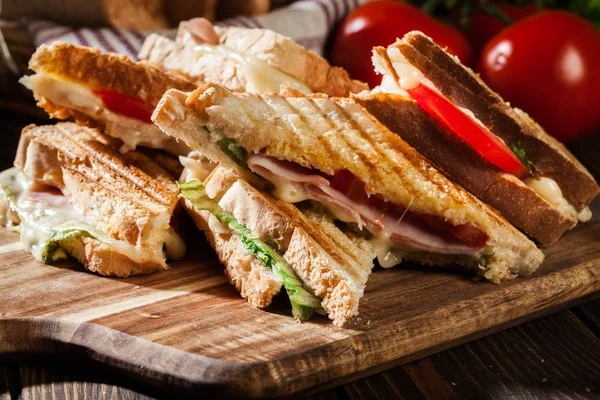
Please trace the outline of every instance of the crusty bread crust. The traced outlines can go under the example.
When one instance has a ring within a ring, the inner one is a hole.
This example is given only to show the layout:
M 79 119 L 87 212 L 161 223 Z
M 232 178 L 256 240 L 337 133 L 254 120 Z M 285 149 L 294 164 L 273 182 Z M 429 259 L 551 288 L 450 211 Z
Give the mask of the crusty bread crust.
M 305 83 L 314 91 L 342 97 L 368 89 L 365 83 L 351 79 L 344 69 L 332 66 L 322 57 L 295 43 L 292 39 L 272 31 L 263 29 L 252 29 L 237 27 L 220 27 L 216 26 L 215 30 L 219 39 L 219 43 L 238 52 L 255 56 L 275 68 Z M 167 70 L 179 70 L 196 81 L 203 81 L 219 83 L 235 91 L 245 91 L 247 81 L 243 69 L 233 61 L 193 51 L 197 44 L 181 25 L 175 42 L 157 35 L 152 35 L 147 38 L 139 54 L 139 58 L 161 66 Z
M 55 75 L 63 79 L 82 84 L 93 89 L 106 89 L 136 98 L 149 105 L 156 105 L 166 90 L 174 87 L 184 91 L 194 89 L 195 85 L 179 76 L 161 71 L 145 62 L 134 63 L 126 56 L 114 53 L 104 53 L 94 48 L 73 45 L 65 42 L 58 41 L 51 44 L 39 46 L 29 62 L 29 68 L 38 73 L 46 73 Z
M 28 126 L 23 130 L 14 165 L 35 181 L 41 181 L 60 188 L 73 204 L 81 209 L 89 222 L 112 239 L 122 241 L 134 246 L 140 246 L 148 256 L 148 261 L 135 262 L 95 239 L 81 238 L 75 251 L 76 257 L 88 269 L 106 275 L 127 276 L 139 273 L 147 273 L 166 267 L 162 250 L 172 215 L 179 201 L 179 191 L 170 174 L 143 154 L 132 152 L 125 157 L 133 164 L 127 164 L 116 152 L 117 141 L 101 134 L 96 130 L 85 128 L 73 123 L 62 123 L 52 126 Z
M 573 216 L 566 214 L 548 202 L 512 175 L 503 173 L 490 164 L 467 144 L 444 133 L 413 100 L 407 97 L 390 94 L 367 93 L 353 97 L 381 122 L 411 145 L 450 177 L 488 204 L 498 210 L 507 220 L 543 245 L 549 245 L 556 241 L 566 231 L 575 226 L 576 220 Z
M 471 110 L 479 120 L 495 134 L 509 144 L 520 142 L 535 170 L 541 175 L 556 180 L 568 202 L 580 212 L 599 193 L 600 189 L 589 172 L 563 145 L 547 134 L 537 125 L 519 115 L 513 108 L 494 92 L 472 71 L 464 66 L 438 46 L 430 38 L 419 32 L 411 32 L 394 44 L 406 58 L 434 83 L 439 90 L 457 105 Z
M 73 248 L 72 256 L 78 260 L 85 268 L 92 272 L 107 276 L 112 276 L 124 278 L 135 275 L 148 274 L 165 269 L 164 265 L 157 263 L 150 262 L 140 263 L 135 263 L 130 259 L 124 255 L 110 248 L 103 243 L 95 239 L 89 238 L 81 238 Z
M 352 99 L 329 98 L 325 95 L 313 96 L 282 97 L 274 94 L 258 95 L 231 92 L 217 85 L 207 84 L 188 95 L 185 106 L 181 101 L 186 95 L 174 90 L 168 91 L 154 113 L 153 120 L 166 133 L 184 141 L 191 148 L 202 152 L 211 148 L 211 134 L 201 126 L 209 126 L 214 131 L 231 139 L 250 152 L 262 153 L 299 164 L 332 175 L 339 170 L 348 170 L 365 183 L 366 193 L 379 196 L 392 203 L 411 208 L 416 213 L 440 216 L 453 225 L 472 224 L 487 234 L 489 238 L 487 245 L 494 254 L 489 267 L 501 266 L 510 272 L 499 272 L 497 276 L 526 275 L 536 269 L 543 260 L 543 254 L 534 244 L 491 209 L 460 187 L 450 181 L 405 142 L 386 128 Z

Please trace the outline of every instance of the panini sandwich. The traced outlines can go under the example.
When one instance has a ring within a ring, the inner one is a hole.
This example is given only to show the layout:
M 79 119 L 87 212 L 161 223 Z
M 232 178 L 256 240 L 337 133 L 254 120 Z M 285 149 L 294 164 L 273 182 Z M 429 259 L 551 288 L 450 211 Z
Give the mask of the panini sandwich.
M 170 223 L 179 200 L 179 191 L 170 174 L 144 154 L 134 151 L 121 155 L 117 152 L 121 142 L 101 134 L 97 130 L 70 123 L 61 123 L 51 126 L 29 126 L 23 129 L 13 169 L 0 173 L 1 207 L 6 225 L 19 225 L 22 243 L 37 258 L 49 264 L 70 257 L 76 258 L 89 270 L 104 275 L 124 277 L 136 274 L 150 273 L 167 267 L 166 259 L 178 259 L 184 256 L 185 244 Z
M 330 98 L 324 95 L 307 96 L 290 89 L 286 95 L 237 93 L 215 84 L 206 84 L 188 95 L 178 90 L 168 90 L 151 117 L 162 130 L 215 163 L 243 173 L 246 181 L 257 187 L 268 182 L 272 195 L 288 205 L 310 200 L 327 209 L 338 221 L 361 232 L 369 238 L 381 264 L 387 266 L 396 265 L 403 259 L 438 265 L 459 263 L 495 282 L 533 272 L 543 260 L 543 255 L 534 244 L 491 209 L 438 172 L 418 153 L 386 128 L 352 99 Z M 295 271 L 305 283 L 320 277 L 317 270 L 310 268 Z
M 383 123 L 431 161 L 450 177 L 497 210 L 510 222 L 541 244 L 548 245 L 554 242 L 566 231 L 591 218 L 591 212 L 587 206 L 599 192 L 598 186 L 591 175 L 563 145 L 550 136 L 523 111 L 513 108 L 494 92 L 474 73 L 420 32 L 412 32 L 387 48 L 376 47 L 372 56 L 376 71 L 383 75 L 382 85 L 371 92 L 363 92 L 355 98 Z
M 150 121 L 150 117 L 157 103 L 167 89 L 192 90 L 196 86 L 187 80 L 172 73 L 165 73 L 146 63 L 134 63 L 125 56 L 113 53 L 103 53 L 93 48 L 73 45 L 63 42 L 55 42 L 50 45 L 43 45 L 38 48 L 30 60 L 29 67 L 36 74 L 23 77 L 20 82 L 32 91 L 40 106 L 52 117 L 62 119 L 72 117 L 79 123 L 99 127 L 105 133 L 123 141 L 121 152 L 129 151 L 141 146 L 163 150 L 175 155 L 187 154 L 188 149 L 166 136 Z
M 297 44 L 290 38 L 269 30 L 214 26 L 205 19 L 193 19 L 180 25 L 175 42 L 157 34 L 149 35 L 139 53 L 139 58 L 159 66 L 165 70 L 181 72 L 199 84 L 206 82 L 218 83 L 234 91 L 258 93 L 279 92 L 280 85 L 286 85 L 304 93 L 319 92 L 334 96 L 346 96 L 350 93 L 357 93 L 368 88 L 365 83 L 351 79 L 344 69 L 332 66 L 322 57 Z

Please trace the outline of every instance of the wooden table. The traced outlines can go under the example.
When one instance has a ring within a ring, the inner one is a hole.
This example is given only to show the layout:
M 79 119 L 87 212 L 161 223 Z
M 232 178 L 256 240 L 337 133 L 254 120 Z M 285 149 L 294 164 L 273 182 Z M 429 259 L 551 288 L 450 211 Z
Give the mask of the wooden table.
M 398 398 L 600 398 L 600 301 L 587 298 L 583 304 L 466 344 L 315 395 L 314 399 Z M 39 358 L 0 360 L 0 398 L 125 398 L 173 397 L 177 393 L 158 393 L 114 373 L 101 366 L 66 357 Z M 0 112 L 0 126 L 3 130 L 0 151 L 0 168 L 6 168 L 11 163 L 21 127 L 33 122 L 30 117 L 20 117 L 8 112 Z M 596 177 L 600 177 L 600 135 L 573 147 L 574 151 L 591 170 Z

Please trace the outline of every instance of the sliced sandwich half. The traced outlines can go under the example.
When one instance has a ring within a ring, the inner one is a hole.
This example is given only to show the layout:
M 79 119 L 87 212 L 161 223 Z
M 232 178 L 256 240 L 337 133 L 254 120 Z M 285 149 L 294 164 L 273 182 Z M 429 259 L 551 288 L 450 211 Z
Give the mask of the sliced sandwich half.
M 234 91 L 260 93 L 272 92 L 277 93 L 282 84 L 292 87 L 304 93 L 320 92 L 335 96 L 346 96 L 350 93 L 357 93 L 368 88 L 365 83 L 351 79 L 344 69 L 332 66 L 322 57 L 297 44 L 290 38 L 269 30 L 214 26 L 204 19 L 194 19 L 180 25 L 175 42 L 157 34 L 150 35 L 146 40 L 139 54 L 139 58 L 160 66 L 164 69 L 178 71 L 197 81 L 218 83 Z
M 491 209 L 437 171 L 416 151 L 380 123 L 352 99 L 330 98 L 324 95 L 305 96 L 292 90 L 288 97 L 272 94 L 260 95 L 232 92 L 218 85 L 206 84 L 189 95 L 176 90 L 168 91 L 155 110 L 152 120 L 166 133 L 180 140 L 212 161 L 231 169 L 240 168 L 247 176 L 246 181 L 256 185 L 261 179 L 270 182 L 273 195 L 288 204 L 311 200 L 327 208 L 336 219 L 368 235 L 382 265 L 393 266 L 407 259 L 438 265 L 459 263 L 495 282 L 531 273 L 542 263 L 543 255 L 534 244 Z M 319 272 L 309 268 L 306 272 L 296 271 L 302 280 L 314 276 L 319 277 Z
M 186 154 L 189 149 L 164 135 L 151 121 L 150 117 L 157 103 L 166 90 L 172 88 L 188 91 L 194 89 L 195 85 L 183 78 L 174 74 L 164 72 L 146 63 L 134 63 L 122 55 L 111 53 L 103 53 L 93 48 L 72 45 L 64 42 L 55 42 L 50 45 L 43 45 L 38 48 L 30 60 L 29 67 L 35 74 L 21 78 L 21 83 L 32 91 L 40 106 L 52 117 L 62 119 L 73 117 L 77 122 L 103 128 L 104 133 L 123 140 L 122 152 L 132 150 L 139 146 L 162 149 L 177 155 Z
M 308 204 L 301 210 L 285 202 L 276 199 L 264 191 L 265 180 L 254 187 L 245 180 L 247 173 L 238 167 L 217 166 L 195 154 L 182 160 L 186 166 L 180 185 L 185 201 L 184 205 L 199 228 L 203 230 L 225 268 L 225 272 L 230 281 L 251 305 L 262 308 L 270 305 L 273 297 L 283 288 L 289 297 L 294 317 L 303 321 L 315 313 L 327 315 L 337 325 L 341 326 L 358 313 L 359 301 L 363 294 L 367 280 L 372 268 L 374 255 L 366 240 L 358 234 L 341 230 L 317 207 Z
M 49 264 L 70 257 L 77 259 L 89 270 L 100 274 L 123 277 L 153 272 L 167 267 L 166 259 L 180 259 L 185 251 L 185 244 L 170 223 L 179 200 L 179 190 L 170 174 L 144 154 L 134 151 L 119 156 L 118 149 L 120 142 L 104 135 L 95 130 L 72 123 L 60 123 L 52 126 L 27 126 L 22 133 L 15 161 L 15 168 L 0 173 L 0 184 L 3 209 L 9 217 L 4 222 L 19 226 L 23 245 L 38 259 Z
M 379 47 L 374 49 L 373 61 L 376 69 L 383 77 L 382 85 L 370 92 L 364 92 L 355 98 L 383 123 L 426 157 L 453 179 L 500 212 L 510 222 L 541 244 L 550 245 L 578 223 L 588 221 L 592 217 L 588 205 L 599 192 L 598 186 L 591 175 L 563 145 L 550 136 L 523 111 L 513 108 L 494 92 L 474 73 L 420 32 L 412 32 L 387 48 Z

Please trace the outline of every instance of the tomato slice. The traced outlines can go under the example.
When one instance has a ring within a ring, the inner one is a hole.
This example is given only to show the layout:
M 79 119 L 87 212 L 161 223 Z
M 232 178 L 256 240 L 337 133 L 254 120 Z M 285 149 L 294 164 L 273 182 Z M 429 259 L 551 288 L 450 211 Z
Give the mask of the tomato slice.
M 151 116 L 155 108 L 146 104 L 142 101 L 134 97 L 122 94 L 117 92 L 104 89 L 99 89 L 92 92 L 100 97 L 104 105 L 110 110 L 117 113 L 133 118 L 146 122 L 151 123 Z
M 352 200 L 358 203 L 367 204 L 369 203 L 369 198 L 365 190 L 364 183 L 348 170 L 337 170 L 333 177 L 328 177 L 332 188 L 342 193 Z
M 473 120 L 443 96 L 423 84 L 419 84 L 418 86 L 407 91 L 424 111 L 445 127 L 447 132 L 451 133 L 468 144 L 478 153 L 489 162 L 503 171 L 519 177 L 527 175 L 527 169 L 506 144 L 487 129 Z

